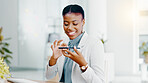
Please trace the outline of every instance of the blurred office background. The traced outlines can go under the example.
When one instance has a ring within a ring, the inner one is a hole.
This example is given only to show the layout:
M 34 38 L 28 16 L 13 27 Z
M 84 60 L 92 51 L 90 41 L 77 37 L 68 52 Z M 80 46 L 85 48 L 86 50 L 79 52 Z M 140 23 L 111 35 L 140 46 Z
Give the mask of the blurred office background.
M 51 51 L 50 46 L 54 39 L 60 39 L 64 37 L 64 32 L 62 26 L 62 10 L 66 5 L 75 3 L 80 5 L 84 8 L 85 14 L 86 23 L 84 28 L 87 33 L 105 41 L 107 40 L 104 45 L 108 60 L 109 60 L 108 66 L 108 73 L 110 76 L 108 79 L 109 82 L 116 83 L 140 83 L 148 81 L 148 74 L 147 76 L 148 65 L 144 63 L 143 58 L 139 52 L 139 46 L 142 44 L 140 43 L 148 41 L 148 27 L 147 29 L 148 23 L 148 0 L 0 0 L 0 24 L 3 28 L 3 33 L 4 38 L 12 38 L 8 41 L 10 44 L 10 49 L 13 53 L 11 61 L 10 70 L 13 77 L 30 79 L 37 80 L 45 80 L 44 72 L 48 57 L 51 56 Z

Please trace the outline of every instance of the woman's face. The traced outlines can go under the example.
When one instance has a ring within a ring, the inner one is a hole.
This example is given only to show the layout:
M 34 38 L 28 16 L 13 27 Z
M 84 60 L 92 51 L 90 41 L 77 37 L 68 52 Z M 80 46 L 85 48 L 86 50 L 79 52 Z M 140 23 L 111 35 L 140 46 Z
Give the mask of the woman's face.
M 63 21 L 63 27 L 65 32 L 70 39 L 74 39 L 82 33 L 83 29 L 83 25 L 85 24 L 85 20 L 82 18 L 82 14 L 80 13 L 67 13 L 67 15 L 66 13 L 64 17 L 63 15 L 63 19 L 64 23 Z

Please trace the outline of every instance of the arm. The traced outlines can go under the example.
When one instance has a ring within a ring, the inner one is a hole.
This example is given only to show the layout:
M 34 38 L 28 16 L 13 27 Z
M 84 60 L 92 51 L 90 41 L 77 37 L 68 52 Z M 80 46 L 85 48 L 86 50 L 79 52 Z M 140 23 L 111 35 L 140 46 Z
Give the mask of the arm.
M 104 54 L 104 50 L 102 42 L 100 40 L 99 44 L 98 42 L 93 44 L 92 47 L 90 48 L 93 48 L 89 51 L 91 51 L 90 59 L 90 63 L 88 67 L 85 71 L 83 71 L 81 75 L 82 75 L 82 76 L 86 81 L 88 83 L 104 83 L 104 66 L 103 68 L 104 62 L 103 64 L 104 60 L 104 57 L 103 59 Z M 67 49 L 63 49 L 62 51 L 63 55 L 70 58 L 74 61 L 79 64 L 80 68 L 82 66 L 86 66 L 87 64 L 87 63 L 84 58 L 82 54 L 74 47 L 74 51 L 77 53 L 72 52 Z
M 100 41 L 99 43 L 97 42 L 98 43 L 94 44 L 91 50 L 90 61 L 90 66 L 88 66 L 87 70 L 81 74 L 82 76 L 86 81 L 86 82 L 91 83 L 104 83 L 104 56 L 103 58 L 104 54 L 104 50 L 103 45 Z
M 55 65 L 51 66 L 49 65 L 50 59 L 47 63 L 45 72 L 46 74 L 46 79 L 51 79 L 55 77 L 57 73 L 57 62 Z
M 46 78 L 49 79 L 50 79 L 56 76 L 57 72 L 57 67 L 58 69 L 57 65 L 57 62 L 59 57 L 62 56 L 62 53 L 60 49 L 57 48 L 59 47 L 61 42 L 63 41 L 61 40 L 57 41 L 56 39 L 54 42 L 54 45 L 51 45 L 51 48 L 53 52 L 53 54 L 47 64 L 46 71 Z

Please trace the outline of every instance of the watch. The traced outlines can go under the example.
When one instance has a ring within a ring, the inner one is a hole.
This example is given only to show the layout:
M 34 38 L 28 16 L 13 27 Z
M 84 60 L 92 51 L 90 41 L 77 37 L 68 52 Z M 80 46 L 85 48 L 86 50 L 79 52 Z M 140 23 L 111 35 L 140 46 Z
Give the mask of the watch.
M 80 68 L 82 72 L 85 72 L 88 67 L 88 63 L 86 66 L 81 66 Z

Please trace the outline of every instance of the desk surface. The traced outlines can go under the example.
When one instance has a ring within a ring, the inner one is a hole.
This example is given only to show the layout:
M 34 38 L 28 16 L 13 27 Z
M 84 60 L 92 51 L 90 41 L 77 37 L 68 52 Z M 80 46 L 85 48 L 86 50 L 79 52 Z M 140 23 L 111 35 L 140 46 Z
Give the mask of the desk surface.
M 43 83 L 60 83 L 62 82 L 58 82 L 48 81 L 36 81 L 34 82 Z M 6 83 L 15 83 L 13 82 L 7 81 L 9 82 Z
M 45 83 L 61 83 L 63 82 L 59 82 L 47 81 L 36 81 L 34 82 Z
M 35 83 L 37 82 L 38 83 L 63 83 L 61 82 L 56 82 L 49 80 L 51 81 L 45 81 L 35 80 L 23 79 L 14 78 L 10 78 L 6 80 L 6 83 L 19 83 L 23 82 L 24 83 L 29 83 L 27 82 L 32 83 L 30 82 Z

